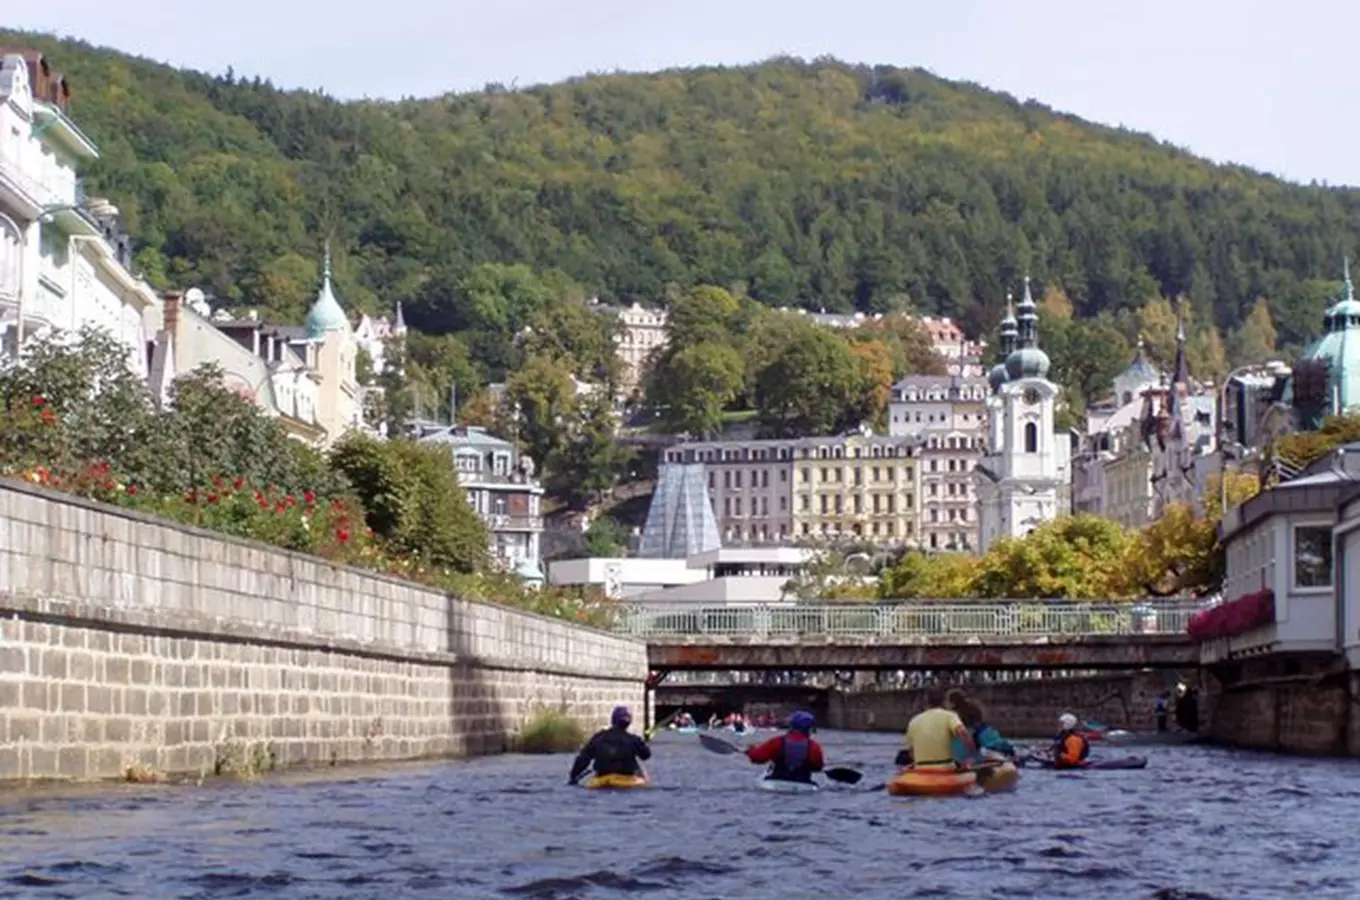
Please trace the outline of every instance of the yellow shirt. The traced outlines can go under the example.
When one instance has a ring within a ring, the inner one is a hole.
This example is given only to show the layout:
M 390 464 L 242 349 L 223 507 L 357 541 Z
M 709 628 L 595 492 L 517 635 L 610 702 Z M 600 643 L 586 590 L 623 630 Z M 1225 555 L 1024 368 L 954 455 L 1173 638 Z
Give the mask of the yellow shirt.
M 938 766 L 953 767 L 953 738 L 956 729 L 962 727 L 962 721 L 955 712 L 942 708 L 932 708 L 916 715 L 910 720 L 906 734 L 906 743 L 916 763 L 924 767 Z

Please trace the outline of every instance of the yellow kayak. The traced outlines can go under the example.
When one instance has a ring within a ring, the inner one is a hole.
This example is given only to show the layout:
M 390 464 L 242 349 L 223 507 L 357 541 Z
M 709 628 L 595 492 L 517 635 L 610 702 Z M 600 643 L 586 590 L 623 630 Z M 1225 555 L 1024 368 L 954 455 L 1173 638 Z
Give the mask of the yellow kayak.
M 994 768 L 984 768 L 979 770 L 977 783 L 988 793 L 999 793 L 1011 791 L 1017 787 L 1020 776 L 1019 768 L 1013 763 L 1008 761 Z
M 628 789 L 649 787 L 649 783 L 646 778 L 636 775 L 609 775 L 596 775 L 585 782 L 585 787 L 589 789 Z

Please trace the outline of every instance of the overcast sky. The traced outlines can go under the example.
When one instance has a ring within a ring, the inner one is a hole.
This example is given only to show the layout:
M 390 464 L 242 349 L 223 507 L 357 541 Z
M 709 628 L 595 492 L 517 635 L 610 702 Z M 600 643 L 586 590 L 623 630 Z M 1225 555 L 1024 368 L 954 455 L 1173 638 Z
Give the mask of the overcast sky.
M 407 0 L 388 4 L 350 0 L 119 0 L 63 0 L 59 3 L 6 3 L 5 26 L 51 32 L 202 70 L 266 76 L 282 86 L 324 89 L 341 97 L 427 96 L 479 88 L 489 82 L 530 85 L 590 72 L 756 61 L 780 53 L 809 57 L 827 54 L 849 61 L 925 67 L 946 78 L 970 80 L 1097 121 L 1147 131 L 1213 159 L 1243 163 L 1296 180 L 1360 185 L 1360 73 L 1354 43 L 1360 28 L 1360 4 L 1306 0 L 1270 3 L 1265 0 L 869 0 L 479 0 Z

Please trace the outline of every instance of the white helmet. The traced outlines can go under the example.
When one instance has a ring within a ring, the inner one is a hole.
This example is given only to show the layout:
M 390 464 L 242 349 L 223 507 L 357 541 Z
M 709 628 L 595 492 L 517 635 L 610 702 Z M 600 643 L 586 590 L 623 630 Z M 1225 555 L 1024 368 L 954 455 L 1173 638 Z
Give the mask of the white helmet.
M 1078 719 L 1072 713 L 1065 713 L 1060 716 L 1059 721 L 1060 729 L 1065 731 L 1070 730 L 1074 730 L 1078 725 Z

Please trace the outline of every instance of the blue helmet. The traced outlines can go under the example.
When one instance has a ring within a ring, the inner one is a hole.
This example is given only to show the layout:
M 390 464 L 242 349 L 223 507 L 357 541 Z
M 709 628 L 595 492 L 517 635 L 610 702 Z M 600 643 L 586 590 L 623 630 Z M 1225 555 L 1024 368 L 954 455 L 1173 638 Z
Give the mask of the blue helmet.
M 791 715 L 789 721 L 788 730 L 809 734 L 815 726 L 815 718 L 812 713 L 804 710 L 798 710 Z
M 612 726 L 626 728 L 631 724 L 632 720 L 631 713 L 627 707 L 619 706 L 613 709 L 610 720 Z

